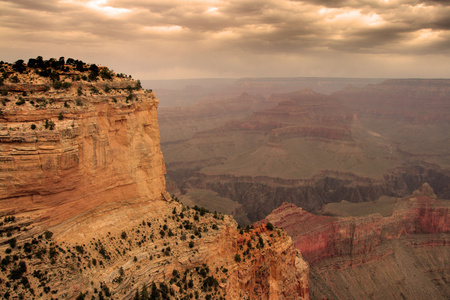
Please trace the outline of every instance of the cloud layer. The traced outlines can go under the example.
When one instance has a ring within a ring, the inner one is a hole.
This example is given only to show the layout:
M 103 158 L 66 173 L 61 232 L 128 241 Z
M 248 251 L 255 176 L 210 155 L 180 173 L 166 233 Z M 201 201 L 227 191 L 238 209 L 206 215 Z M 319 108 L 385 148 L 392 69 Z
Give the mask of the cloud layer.
M 450 1 L 400 0 L 318 0 L 300 1 L 276 0 L 196 0 L 192 1 L 180 0 L 40 0 L 0 0 L 0 59 L 9 61 L 41 55 L 46 58 L 63 56 L 76 58 L 112 66 L 116 71 L 130 73 L 142 79 L 204 77 L 288 76 L 405 77 L 450 77 L 450 48 Z

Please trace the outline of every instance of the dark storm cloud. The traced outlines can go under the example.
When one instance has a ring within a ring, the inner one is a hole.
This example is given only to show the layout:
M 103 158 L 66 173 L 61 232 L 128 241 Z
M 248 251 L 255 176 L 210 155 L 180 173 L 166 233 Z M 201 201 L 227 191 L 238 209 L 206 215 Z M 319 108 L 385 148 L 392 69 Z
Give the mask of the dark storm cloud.
M 27 9 L 25 10 L 44 11 L 55 12 L 59 11 L 59 9 L 56 1 L 52 0 L 32 1 L 34 0 L 2 0 L 0 3 L 2 2 L 4 3 L 8 3 L 16 8 Z

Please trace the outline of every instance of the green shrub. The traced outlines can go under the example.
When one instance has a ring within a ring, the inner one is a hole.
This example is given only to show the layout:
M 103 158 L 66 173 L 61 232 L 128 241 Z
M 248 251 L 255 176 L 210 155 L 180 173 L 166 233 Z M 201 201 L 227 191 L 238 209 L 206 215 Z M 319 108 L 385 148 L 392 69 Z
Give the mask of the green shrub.
M 7 242 L 10 246 L 11 248 L 15 248 L 17 240 L 15 239 L 17 238 L 11 238 L 13 239 L 9 239 Z
M 67 89 L 69 89 L 72 85 L 72 83 L 70 82 L 63 82 L 62 84 L 62 88 Z
M 52 238 L 53 234 L 51 231 L 46 230 L 44 233 L 44 236 L 47 240 Z
M 60 81 L 54 81 L 53 83 L 53 87 L 54 89 L 58 89 L 62 88 L 62 82 Z
M 25 102 L 25 100 L 21 98 L 19 98 L 19 100 L 14 104 L 21 106 L 19 105 L 23 105 Z
M 76 251 L 80 253 L 81 254 L 85 253 L 84 252 L 84 250 L 83 246 L 77 245 L 75 247 Z
M 81 292 L 80 292 L 76 299 L 77 300 L 84 300 L 85 299 L 85 295 Z
M 44 125 L 45 129 L 47 129 L 54 130 L 55 126 L 55 123 L 51 120 L 47 120 L 46 118 Z
M 16 76 L 18 75 L 15 75 L 11 77 L 10 80 L 10 81 L 14 83 L 18 83 L 20 81 L 18 77 Z
M 93 85 L 90 89 L 93 94 L 99 94 L 99 90 L 94 86 Z
M 25 272 L 27 271 L 27 267 L 25 262 L 24 261 L 20 261 L 18 265 L 16 265 L 11 269 L 10 273 L 9 278 L 15 280 L 20 279 Z
M 101 72 L 100 70 L 100 75 L 102 79 L 112 79 L 113 74 L 109 69 L 105 67 L 106 68 L 102 68 Z
M 88 74 L 88 79 L 91 81 L 95 81 L 99 78 L 97 78 L 98 76 L 98 72 L 90 71 L 89 76 Z

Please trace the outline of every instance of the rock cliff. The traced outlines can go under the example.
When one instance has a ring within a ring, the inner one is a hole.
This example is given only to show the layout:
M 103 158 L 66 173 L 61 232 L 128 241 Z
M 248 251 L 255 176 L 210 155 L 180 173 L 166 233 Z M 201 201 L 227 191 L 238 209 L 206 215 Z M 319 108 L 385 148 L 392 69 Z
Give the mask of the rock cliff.
M 408 297 L 427 294 L 432 295 L 437 299 L 448 297 L 450 290 L 443 287 L 450 277 L 450 257 L 447 252 L 450 241 L 450 204 L 448 200 L 438 200 L 428 184 L 424 185 L 409 197 L 398 200 L 391 216 L 383 217 L 379 214 L 373 214 L 361 217 L 336 217 L 313 215 L 287 202 L 267 216 L 267 221 L 286 230 L 293 239 L 296 248 L 301 251 L 305 259 L 311 266 L 311 289 L 313 298 L 343 298 L 374 297 L 374 293 L 379 293 L 377 297 Z M 357 277 L 351 278 L 357 274 L 365 274 L 364 282 Z M 376 271 L 381 273 L 372 277 L 368 275 Z M 380 285 L 387 289 L 381 293 Z M 403 288 L 398 288 L 399 281 L 403 284 Z
M 139 83 L 129 78 L 109 74 L 106 68 L 102 68 L 100 72 L 108 74 L 107 78 L 89 81 L 80 79 L 83 73 L 67 65 L 68 70 L 59 71 L 59 81 L 41 76 L 32 69 L 27 73 L 12 73 L 0 88 L 5 94 L 2 98 L 3 105 L 0 117 L 0 212 L 15 213 L 27 211 L 42 212 L 41 219 L 49 218 L 50 224 L 56 224 L 82 212 L 108 202 L 124 201 L 139 199 L 143 201 L 159 198 L 165 191 L 164 177 L 165 169 L 163 158 L 159 145 L 159 132 L 156 112 L 158 101 L 152 92 L 141 89 Z M 4 66 L 4 75 L 13 71 Z M 11 78 L 15 78 L 16 83 L 10 83 Z
M 309 267 L 294 248 L 290 237 L 280 230 L 272 231 L 264 227 L 239 231 L 234 219 L 196 206 L 192 209 L 183 206 L 166 194 L 164 181 L 165 167 L 161 151 L 156 109 L 159 103 L 152 91 L 141 89 L 140 83 L 122 74 L 115 74 L 110 70 L 70 59 L 44 61 L 38 58 L 25 65 L 21 60 L 13 64 L 2 64 L 0 127 L 0 215 L 4 218 L 0 225 L 0 294 L 3 298 L 78 299 L 92 298 L 147 299 L 187 299 L 193 297 L 211 299 L 309 299 L 308 279 Z

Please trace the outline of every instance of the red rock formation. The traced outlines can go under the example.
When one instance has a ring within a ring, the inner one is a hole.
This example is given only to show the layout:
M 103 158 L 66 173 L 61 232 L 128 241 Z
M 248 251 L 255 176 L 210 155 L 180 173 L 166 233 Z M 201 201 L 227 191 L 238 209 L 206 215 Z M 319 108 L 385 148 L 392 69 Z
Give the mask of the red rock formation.
M 448 267 L 450 263 L 450 257 L 441 254 L 447 252 L 450 245 L 450 201 L 437 199 L 429 185 L 425 184 L 409 197 L 397 201 L 392 216 L 382 217 L 379 213 L 360 217 L 335 217 L 314 215 L 286 202 L 264 220 L 286 230 L 311 267 L 313 297 L 351 298 L 369 297 L 371 290 L 383 285 L 390 289 L 379 294 L 397 298 L 402 293 L 406 295 L 429 293 L 437 297 L 449 294 L 448 289 L 438 289 L 439 285 L 448 278 Z M 388 272 L 385 276 L 379 275 L 375 278 L 366 280 L 365 288 L 361 287 L 356 274 L 369 273 L 375 269 L 379 272 Z M 405 283 L 406 290 L 397 288 L 392 280 L 400 280 L 405 272 L 413 272 Z M 420 278 L 420 285 L 413 280 L 414 276 Z M 421 267 L 413 269 L 412 265 Z
M 416 192 L 411 197 L 399 200 L 391 217 L 386 217 L 376 214 L 363 217 L 342 218 L 316 215 L 307 212 L 292 204 L 286 203 L 272 212 L 266 219 L 278 227 L 284 228 L 293 239 L 295 247 L 300 250 L 305 258 L 310 264 L 314 264 L 326 258 L 344 256 L 349 258 L 343 265 L 335 266 L 340 268 L 352 266 L 367 262 L 365 255 L 371 253 L 378 246 L 388 240 L 397 239 L 404 235 L 409 235 L 421 233 L 431 234 L 450 233 L 450 217 L 449 204 L 444 202 Z M 427 183 L 421 190 L 430 190 Z

